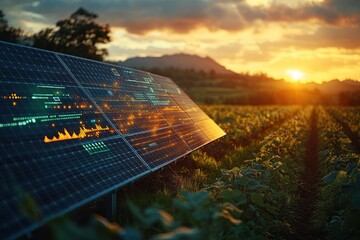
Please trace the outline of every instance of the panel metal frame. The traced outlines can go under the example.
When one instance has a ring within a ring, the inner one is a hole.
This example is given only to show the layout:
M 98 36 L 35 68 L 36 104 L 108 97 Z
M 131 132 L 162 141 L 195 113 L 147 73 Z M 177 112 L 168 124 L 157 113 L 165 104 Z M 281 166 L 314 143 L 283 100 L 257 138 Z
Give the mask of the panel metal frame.
M 117 135 L 103 138 L 104 140 L 111 139 L 121 138 L 132 151 L 137 158 L 147 167 L 147 170 L 143 172 L 109 188 L 100 191 L 92 196 L 77 202 L 58 212 L 43 217 L 40 221 L 34 222 L 29 226 L 25 227 L 9 236 L 9 239 L 14 239 L 22 236 L 42 226 L 55 217 L 61 216 L 79 207 L 97 199 L 118 189 L 148 174 L 164 167 L 169 164 L 174 162 L 209 143 L 214 140 L 209 139 L 209 141 L 193 149 L 189 145 L 175 130 L 174 126 L 180 126 L 184 124 L 173 125 L 172 127 L 169 123 L 170 127 L 177 135 L 188 147 L 190 150 L 185 153 L 170 160 L 155 167 L 151 168 L 145 160 L 139 155 L 135 149 L 126 138 L 127 135 L 122 134 L 118 128 L 113 123 L 97 104 L 96 102 L 86 89 L 78 80 L 60 56 L 70 57 L 78 59 L 82 61 L 91 61 L 96 63 L 100 62 L 92 60 L 64 54 L 26 46 L 22 46 L 15 44 L 7 43 L 0 41 L 0 44 L 11 45 L 16 47 L 32 49 L 36 51 L 49 53 L 55 56 L 66 70 L 76 84 L 83 92 L 102 115 L 109 125 L 116 131 Z M 133 70 L 133 69 L 116 65 L 107 63 L 100 63 L 111 67 L 122 68 L 131 71 L 136 71 L 137 73 L 148 74 L 153 76 L 164 77 L 139 70 Z M 186 112 L 184 107 L 170 94 L 168 96 L 175 101 L 182 110 L 187 114 L 194 124 L 206 137 L 207 135 L 203 130 L 196 126 L 196 121 Z M 149 131 L 135 132 L 134 135 L 144 133 Z M 179 89 L 180 89 L 173 81 L 172 83 Z M 186 94 L 185 96 L 191 101 L 192 101 Z M 225 135 L 224 132 L 219 138 Z M 167 82 L 172 80 L 167 78 Z M 168 120 L 162 116 L 165 121 Z M 147 98 L 149 97 L 145 94 Z M 194 103 L 196 107 L 198 106 Z

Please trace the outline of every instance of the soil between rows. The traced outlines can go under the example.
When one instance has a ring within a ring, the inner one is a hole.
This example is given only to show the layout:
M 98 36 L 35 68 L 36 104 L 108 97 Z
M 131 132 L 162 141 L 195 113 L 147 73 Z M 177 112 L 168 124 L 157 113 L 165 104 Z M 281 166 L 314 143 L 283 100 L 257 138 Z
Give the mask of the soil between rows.
M 311 222 L 311 218 L 315 209 L 315 205 L 317 196 L 318 184 L 320 180 L 319 171 L 318 146 L 318 112 L 317 108 L 314 108 L 311 117 L 310 122 L 310 132 L 307 144 L 305 156 L 303 161 L 304 165 L 304 171 L 301 176 L 300 175 L 302 184 L 298 189 L 299 203 L 297 207 L 295 212 L 297 217 L 295 225 L 296 237 L 298 239 L 318 239 L 320 238 L 317 233 L 313 232 Z

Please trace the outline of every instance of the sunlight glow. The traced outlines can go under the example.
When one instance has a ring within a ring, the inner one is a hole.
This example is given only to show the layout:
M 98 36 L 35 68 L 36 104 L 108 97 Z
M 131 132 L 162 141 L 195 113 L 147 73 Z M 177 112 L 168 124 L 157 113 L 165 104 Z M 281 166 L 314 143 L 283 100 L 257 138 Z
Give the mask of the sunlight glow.
M 290 69 L 286 71 L 286 74 L 290 76 L 291 77 L 291 81 L 296 82 L 297 82 L 303 79 L 304 77 L 303 71 L 302 73 L 301 71 L 294 69 Z

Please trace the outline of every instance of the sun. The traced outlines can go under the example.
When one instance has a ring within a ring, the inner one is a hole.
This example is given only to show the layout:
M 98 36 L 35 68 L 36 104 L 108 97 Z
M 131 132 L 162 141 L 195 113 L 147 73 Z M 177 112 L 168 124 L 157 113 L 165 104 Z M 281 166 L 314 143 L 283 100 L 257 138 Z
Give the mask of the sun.
M 304 78 L 304 73 L 299 70 L 294 69 L 290 69 L 286 71 L 286 74 L 290 76 L 291 80 L 291 81 L 296 82 L 298 82 Z

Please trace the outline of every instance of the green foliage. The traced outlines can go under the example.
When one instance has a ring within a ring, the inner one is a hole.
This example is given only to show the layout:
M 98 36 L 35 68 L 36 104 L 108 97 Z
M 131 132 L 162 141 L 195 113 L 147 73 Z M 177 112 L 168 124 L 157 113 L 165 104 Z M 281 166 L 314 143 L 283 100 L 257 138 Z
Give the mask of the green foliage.
M 227 126 L 230 136 L 221 140 L 232 149 L 224 156 L 218 159 L 212 155 L 212 151 L 205 148 L 193 153 L 190 158 L 192 171 L 186 172 L 187 183 L 178 184 L 179 189 L 191 189 L 195 192 L 184 192 L 173 199 L 165 188 L 158 192 L 152 193 L 144 191 L 143 195 L 135 194 L 128 206 L 126 220 L 118 219 L 121 225 L 110 223 L 98 216 L 84 225 L 77 225 L 67 219 L 62 219 L 50 224 L 56 239 L 158 239 L 292 239 L 296 236 L 295 229 L 297 218 L 294 211 L 298 203 L 298 186 L 302 184 L 299 177 L 304 170 L 303 161 L 310 130 L 311 107 L 301 109 L 294 107 L 289 108 L 263 107 L 247 112 L 247 107 L 240 108 L 236 107 L 212 106 L 205 109 L 212 117 L 223 126 Z M 322 161 L 322 178 L 318 193 L 316 208 L 311 224 L 317 233 L 323 233 L 328 239 L 358 239 L 360 235 L 358 225 L 360 218 L 360 179 L 359 168 L 360 158 L 349 145 L 349 141 L 338 125 L 320 108 L 319 114 L 320 148 L 319 156 Z M 254 138 L 254 143 L 243 147 L 244 143 L 236 139 L 245 136 L 257 136 L 254 132 L 261 134 L 259 128 L 266 129 L 261 125 L 268 125 L 272 131 L 260 141 Z M 279 120 L 288 116 L 288 120 L 278 128 L 273 128 Z M 250 129 L 246 130 L 243 125 L 248 125 Z M 246 116 L 237 117 L 241 114 L 249 114 Z M 144 198 L 148 201 L 144 207 Z
M 222 140 L 208 147 L 202 148 L 216 159 L 224 159 L 229 154 L 235 154 L 238 147 L 256 142 L 255 139 L 260 137 L 268 130 L 272 128 L 281 121 L 290 117 L 300 110 L 301 108 L 297 106 L 282 107 L 274 106 L 251 107 L 249 106 L 204 106 L 203 108 L 206 113 L 219 124 L 219 125 L 227 134 Z
M 290 237 L 293 231 L 294 214 L 293 210 L 297 202 L 296 194 L 298 185 L 300 184 L 298 175 L 303 171 L 302 160 L 305 149 L 305 144 L 309 127 L 308 120 L 311 112 L 309 107 L 285 124 L 285 125 L 265 138 L 261 143 L 257 153 L 252 154 L 254 158 L 242 162 L 241 166 L 227 170 L 221 169 L 222 176 L 215 182 L 205 187 L 218 202 L 227 201 L 233 204 L 243 211 L 241 220 L 255 235 L 264 237 L 279 238 Z M 236 158 L 236 154 L 231 156 Z
M 207 171 L 211 171 L 218 170 L 218 164 L 216 160 L 212 157 L 210 155 L 209 157 L 207 153 L 200 150 L 201 151 L 197 151 L 192 154 L 192 158 L 196 164 L 204 170 Z
M 223 239 L 235 239 L 239 232 L 241 221 L 239 218 L 241 211 L 231 204 L 227 203 L 219 204 L 209 200 L 209 195 L 205 192 L 194 193 L 184 192 L 181 198 L 173 201 L 173 212 L 171 213 L 155 208 L 148 208 L 142 211 L 130 202 L 129 207 L 136 220 L 131 227 L 123 228 L 116 224 L 110 223 L 102 217 L 97 216 L 84 225 L 80 226 L 66 218 L 59 218 L 51 222 L 49 226 L 52 231 L 54 239 L 114 239 L 130 239 L 134 240 L 139 239 L 166 240 L 193 239 L 218 239 L 223 237 Z
M 123 234 L 124 230 L 120 227 L 114 224 L 108 223 L 106 220 L 99 216 L 92 219 L 84 226 L 80 226 L 66 218 L 59 218 L 49 223 L 49 227 L 52 231 L 54 240 L 65 240 L 63 239 L 72 240 L 94 240 L 99 239 L 110 240 L 115 239 Z
M 327 108 L 328 111 L 336 115 L 340 119 L 346 123 L 346 124 L 354 134 L 355 136 L 356 134 L 359 139 L 360 137 L 360 106 L 355 106 L 357 107 L 333 107 Z
M 360 155 L 352 152 L 352 148 L 347 144 L 350 142 L 338 124 L 332 120 L 330 116 L 322 109 L 320 117 L 321 141 L 322 150 L 320 155 L 323 162 L 323 175 L 322 184 L 318 199 L 317 208 L 313 220 L 318 231 L 328 232 L 327 233 L 329 239 L 360 239 L 360 233 L 359 227 L 360 217 Z M 339 110 L 332 109 L 337 114 L 342 115 Z
M 61 20 L 56 23 L 56 28 L 48 28 L 41 31 L 33 36 L 34 41 L 33 46 L 36 47 L 82 57 L 102 61 L 103 59 L 108 53 L 106 49 L 99 49 L 97 45 L 107 43 L 110 41 L 110 29 L 109 25 L 102 25 L 95 22 L 97 15 L 82 8 L 80 8 L 67 19 Z

